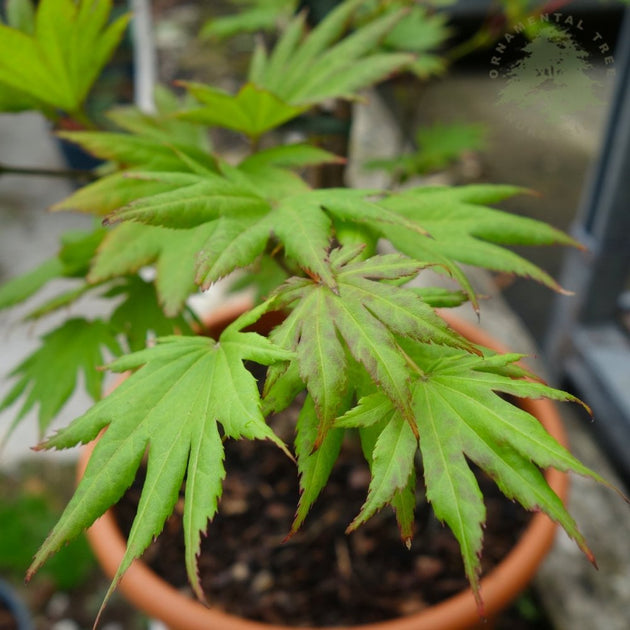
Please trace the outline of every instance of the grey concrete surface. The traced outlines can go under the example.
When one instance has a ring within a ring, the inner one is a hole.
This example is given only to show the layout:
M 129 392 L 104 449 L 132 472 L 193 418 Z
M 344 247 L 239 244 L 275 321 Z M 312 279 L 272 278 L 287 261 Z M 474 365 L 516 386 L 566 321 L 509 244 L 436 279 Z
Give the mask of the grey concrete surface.
M 63 213 L 53 214 L 46 211 L 48 207 L 71 193 L 70 183 L 64 179 L 3 174 L 0 178 L 0 281 L 5 281 L 33 268 L 57 252 L 60 235 L 67 230 L 88 228 L 91 224 L 90 218 Z M 0 115 L 0 162 L 11 166 L 49 168 L 63 168 L 63 163 L 58 147 L 51 138 L 47 124 L 40 115 L 33 113 Z M 0 399 L 11 389 L 6 376 L 14 367 L 38 346 L 38 337 L 53 325 L 53 320 L 27 324 L 20 323 L 20 315 L 27 311 L 22 307 L 0 312 Z M 17 460 L 30 454 L 30 448 L 38 442 L 37 418 L 34 411 L 29 413 L 0 453 L 0 466 L 10 466 Z M 0 436 L 4 436 L 14 417 L 16 406 L 0 413 Z M 88 403 L 87 397 L 78 394 L 66 411 L 68 415 L 80 413 Z

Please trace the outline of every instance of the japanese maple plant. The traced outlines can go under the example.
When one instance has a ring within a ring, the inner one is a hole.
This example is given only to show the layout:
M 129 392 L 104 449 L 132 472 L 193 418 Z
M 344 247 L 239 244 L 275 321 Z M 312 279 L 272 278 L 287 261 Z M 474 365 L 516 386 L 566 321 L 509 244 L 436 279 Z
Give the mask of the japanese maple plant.
M 162 529 L 186 481 L 183 515 L 188 577 L 196 593 L 202 597 L 196 566 L 201 537 L 221 505 L 225 440 L 270 440 L 295 461 L 301 493 L 291 531 L 298 530 L 325 485 L 346 437 L 359 439 L 372 475 L 364 505 L 348 527 L 350 532 L 387 505 L 394 510 L 404 544 L 411 545 L 417 484 L 423 484 L 436 516 L 451 528 L 461 547 L 466 574 L 478 599 L 485 504 L 469 461 L 491 474 L 505 495 L 558 521 L 589 558 L 593 558 L 575 523 L 545 480 L 540 468 L 553 467 L 602 480 L 554 440 L 536 419 L 501 395 L 576 400 L 534 378 L 519 363 L 519 354 L 500 354 L 470 342 L 449 327 L 434 309 L 469 302 L 477 310 L 479 301 L 460 265 L 467 264 L 530 277 L 559 291 L 553 278 L 503 245 L 575 244 L 570 237 L 546 224 L 488 207 L 525 191 L 512 186 L 415 187 L 397 191 L 346 188 L 312 189 L 302 175 L 306 168 L 341 160 L 313 143 L 282 144 L 282 126 L 332 99 L 354 99 L 358 91 L 413 64 L 415 56 L 380 45 L 405 13 L 391 8 L 350 30 L 348 24 L 362 2 L 343 2 L 316 28 L 307 30 L 303 14 L 292 18 L 272 49 L 257 45 L 245 84 L 235 95 L 198 83 L 181 83 L 189 96 L 183 106 L 171 92 L 159 89 L 155 114 L 119 107 L 109 114 L 119 131 L 82 130 L 59 134 L 107 162 L 94 180 L 51 209 L 90 213 L 100 220 L 93 231 L 67 234 L 56 257 L 0 288 L 0 306 L 6 308 L 28 299 L 53 278 L 73 279 L 75 285 L 37 307 L 28 317 L 41 318 L 89 294 L 110 300 L 113 307 L 94 320 L 75 316 L 43 335 L 40 348 L 13 370 L 16 381 L 0 407 L 23 400 L 16 422 L 36 405 L 42 433 L 65 405 L 80 372 L 96 404 L 36 448 L 66 449 L 101 437 L 72 500 L 32 562 L 29 577 L 67 540 L 78 535 L 125 493 L 145 457 L 146 479 L 124 558 L 111 588 Z M 85 123 L 82 103 L 97 70 L 102 67 L 122 33 L 126 17 L 107 25 L 108 0 L 42 0 L 36 13 L 21 11 L 12 25 L 0 25 L 0 44 L 23 55 L 0 54 L 0 80 L 5 111 L 37 108 L 55 118 L 62 109 Z M 198 324 L 187 298 L 240 269 L 240 281 L 256 285 L 259 299 L 215 339 L 195 334 Z M 231 164 L 208 144 L 209 128 L 223 128 L 249 139 L 248 155 Z M 292 444 L 285 444 L 268 425 L 269 416 L 289 406 L 299 395 L 304 397 Z M 456 289 L 418 288 L 407 283 L 429 267 L 453 278 Z M 113 392 L 101 399 L 102 366 L 110 355 L 107 370 L 131 373 Z M 283 311 L 285 318 L 266 336 L 246 330 L 270 311 Z M 245 362 L 268 366 L 261 391 Z M 378 253 L 381 238 L 390 242 L 395 253 Z M 150 266 L 156 270 L 151 280 L 138 272 Z

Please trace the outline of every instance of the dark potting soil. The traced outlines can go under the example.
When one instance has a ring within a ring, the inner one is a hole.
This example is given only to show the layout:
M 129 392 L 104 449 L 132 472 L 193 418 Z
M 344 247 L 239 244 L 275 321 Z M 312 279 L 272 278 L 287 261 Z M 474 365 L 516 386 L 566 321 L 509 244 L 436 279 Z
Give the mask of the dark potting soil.
M 270 442 L 229 441 L 225 443 L 227 475 L 219 511 L 202 542 L 199 570 L 207 600 L 213 605 L 244 618 L 289 625 L 348 625 L 373 622 L 413 613 L 461 591 L 468 586 L 457 542 L 449 529 L 438 522 L 419 496 L 414 539 L 410 550 L 402 543 L 393 513 L 387 508 L 350 535 L 344 530 L 358 513 L 367 493 L 370 475 L 357 444 L 346 443 L 329 481 L 300 531 L 286 541 L 299 496 L 295 464 Z M 481 472 L 477 476 L 485 497 L 487 512 L 482 570 L 488 572 L 510 551 L 531 516 L 524 509 L 503 497 L 490 479 Z M 183 498 L 160 536 L 144 555 L 144 560 L 165 579 L 180 589 L 187 589 L 182 528 Z M 140 496 L 142 473 L 117 507 L 117 518 L 123 532 L 127 534 Z M 274 420 L 281 435 L 293 421 L 285 414 Z

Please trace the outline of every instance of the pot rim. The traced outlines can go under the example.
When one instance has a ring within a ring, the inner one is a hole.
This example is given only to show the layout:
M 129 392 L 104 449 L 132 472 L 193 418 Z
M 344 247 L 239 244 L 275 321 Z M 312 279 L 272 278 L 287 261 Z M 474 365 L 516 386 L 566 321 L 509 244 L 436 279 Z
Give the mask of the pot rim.
M 140 559 L 133 562 L 120 581 L 119 588 L 130 601 L 145 612 L 161 620 L 174 630 L 298 630 L 292 626 L 283 626 L 243 619 L 216 608 L 211 608 L 181 592 L 159 577 Z M 533 516 L 518 542 L 499 564 L 480 581 L 485 616 L 491 619 L 507 606 L 530 582 L 554 541 L 557 524 L 540 511 Z M 335 627 L 351 630 L 423 630 L 465 629 L 480 620 L 476 601 L 471 591 L 467 589 L 439 603 L 410 615 L 376 623 Z M 87 531 L 87 537 L 106 575 L 113 578 L 126 550 L 126 542 L 115 521 L 112 511 L 108 510 Z M 519 399 L 518 406 L 538 418 L 552 436 L 563 446 L 567 447 L 567 438 L 558 410 L 549 399 Z M 455 329 L 473 342 L 505 353 L 506 348 L 485 331 L 451 314 L 440 311 L 440 315 Z M 564 503 L 567 499 L 569 482 L 568 475 L 555 469 L 549 469 L 544 473 L 549 485 Z M 78 479 L 82 476 L 96 442 L 84 446 L 80 455 L 77 471 Z M 220 321 L 227 321 L 238 309 L 223 309 L 217 314 Z

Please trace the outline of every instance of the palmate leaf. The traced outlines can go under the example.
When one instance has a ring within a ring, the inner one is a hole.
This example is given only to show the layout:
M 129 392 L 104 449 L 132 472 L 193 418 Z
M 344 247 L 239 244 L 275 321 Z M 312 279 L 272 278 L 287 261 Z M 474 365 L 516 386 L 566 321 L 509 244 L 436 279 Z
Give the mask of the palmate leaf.
M 325 260 L 328 245 L 335 233 L 331 216 L 341 221 L 369 226 L 381 231 L 384 224 L 394 224 L 421 235 L 426 233 L 418 224 L 390 210 L 383 203 L 367 200 L 375 191 L 341 189 L 305 190 L 303 182 L 297 183 L 284 179 L 261 183 L 268 171 L 261 165 L 246 164 L 253 172 L 221 165 L 222 174 L 146 173 L 135 176 L 172 184 L 173 190 L 137 200 L 113 213 L 106 221 L 128 220 L 172 228 L 191 228 L 205 224 L 217 223 L 199 253 L 197 281 L 203 288 L 237 268 L 253 263 L 262 251 L 272 234 L 284 247 L 286 256 L 312 274 L 319 277 L 332 286 L 334 282 Z
M 64 266 L 57 256 L 45 261 L 32 270 L 20 276 L 13 278 L 0 286 L 0 309 L 7 308 L 18 304 L 27 299 L 36 293 L 46 284 L 53 279 L 64 276 Z
M 106 235 L 105 230 L 98 228 L 90 232 L 76 231 L 68 232 L 62 236 L 60 251 L 56 256 L 42 263 L 34 269 L 3 284 L 0 288 L 0 309 L 11 307 L 33 296 L 51 280 L 58 278 L 82 278 L 87 272 L 98 246 Z
M 300 143 L 282 145 L 260 150 L 249 156 L 239 164 L 239 168 L 248 172 L 263 167 L 280 167 L 299 168 L 327 163 L 344 162 L 344 158 L 339 157 L 319 147 L 307 144 Z
M 306 107 L 289 104 L 271 92 L 251 83 L 245 84 L 235 96 L 213 87 L 196 83 L 182 82 L 186 88 L 203 106 L 182 111 L 178 115 L 179 119 L 211 126 L 218 126 L 240 132 L 252 138 L 257 138 L 266 132 L 294 118 L 304 111 Z
M 546 481 L 539 468 L 554 467 L 563 471 L 573 471 L 603 482 L 599 476 L 584 466 L 550 436 L 536 418 L 500 397 L 499 392 L 530 398 L 546 397 L 558 400 L 576 400 L 572 396 L 536 382 L 511 378 L 510 371 L 520 375 L 521 369 L 513 365 L 520 355 L 499 355 L 487 352 L 479 356 L 451 348 L 441 348 L 406 340 L 401 342 L 407 355 L 416 367 L 416 376 L 411 384 L 413 412 L 417 425 L 427 496 L 438 518 L 446 522 L 459 541 L 467 575 L 475 594 L 479 598 L 478 580 L 485 514 L 482 494 L 467 461 L 473 461 L 491 476 L 505 495 L 520 502 L 526 509 L 543 511 L 560 524 L 592 560 L 592 555 L 575 523 Z M 381 391 L 362 398 L 357 406 L 334 423 L 337 428 L 357 427 L 362 429 L 383 426 L 374 445 L 373 458 L 380 466 L 372 465 L 373 477 L 366 502 L 351 527 L 364 522 L 375 510 L 390 502 L 406 485 L 405 473 L 412 469 L 414 453 L 410 431 L 405 437 L 401 432 L 403 422 L 398 411 Z M 390 460 L 392 451 L 400 454 L 395 464 Z
M 298 531 L 316 498 L 324 487 L 340 452 L 345 431 L 341 429 L 330 429 L 316 449 L 319 429 L 319 421 L 312 398 L 308 395 L 299 414 L 295 444 L 300 478 L 300 496 L 298 506 L 291 529 L 290 536 Z
M 113 162 L 119 168 L 128 170 L 107 175 L 81 188 L 65 199 L 51 206 L 52 211 L 69 210 L 89 213 L 99 216 L 105 216 L 125 205 L 142 198 L 170 191 L 173 185 L 148 176 L 142 177 L 135 171 L 164 171 L 172 173 L 182 173 L 213 172 L 217 170 L 215 158 L 210 154 L 207 140 L 200 127 L 173 118 L 171 114 L 179 108 L 173 95 L 165 89 L 156 89 L 156 98 L 159 111 L 155 114 L 146 114 L 131 107 L 113 110 L 107 114 L 115 123 L 130 133 L 96 132 L 63 132 L 58 135 L 77 144 L 98 158 Z
M 386 15 L 358 28 L 351 34 L 336 43 L 348 27 L 348 22 L 361 1 L 351 0 L 338 5 L 316 28 L 306 35 L 304 14 L 295 17 L 286 28 L 272 52 L 268 56 L 261 44 L 254 55 L 250 67 L 249 78 L 252 83 L 271 92 L 288 104 L 301 106 L 314 104 L 330 98 L 353 98 L 357 91 L 387 77 L 413 61 L 413 55 L 394 53 L 373 53 L 379 44 L 404 15 L 403 11 Z
M 205 23 L 199 35 L 204 38 L 211 38 L 222 39 L 246 32 L 250 32 L 273 29 L 279 22 L 287 18 L 295 11 L 296 0 L 263 0 L 263 2 L 255 2 L 241 3 L 240 11 L 236 14 L 212 18 Z
M 203 175 L 191 173 L 159 172 L 133 173 L 134 178 L 158 181 L 169 186 L 169 191 L 137 200 L 115 212 L 104 220 L 108 225 L 120 220 L 131 220 L 153 225 L 176 228 L 190 228 L 214 220 L 227 213 L 239 213 L 268 207 L 268 204 L 251 183 L 242 178 L 236 181 L 220 174 L 208 173 Z
M 338 163 L 345 160 L 318 147 L 298 143 L 278 146 L 258 151 L 245 159 L 238 165 L 238 170 L 246 175 L 249 180 L 270 199 L 281 199 L 294 194 L 304 193 L 309 190 L 308 185 L 295 173 L 291 169 L 301 169 L 305 167 L 329 163 Z
M 420 128 L 416 133 L 417 150 L 413 153 L 392 158 L 371 161 L 366 164 L 367 168 L 381 168 L 396 174 L 399 179 L 403 181 L 416 174 L 421 174 L 444 169 L 460 157 L 466 151 L 481 150 L 485 144 L 486 129 L 483 125 L 473 124 L 454 123 L 452 124 L 437 124 L 427 127 Z
M 206 289 L 214 282 L 226 276 L 237 268 L 245 267 L 253 263 L 265 249 L 270 236 L 268 217 L 264 211 L 260 212 L 253 211 L 246 213 L 242 213 L 235 217 L 221 217 L 215 221 L 205 225 L 210 228 L 208 237 L 203 244 L 196 261 L 196 273 L 195 280 L 202 289 Z
M 138 201 L 114 214 L 114 218 L 140 221 L 152 225 L 178 228 L 204 226 L 209 230 L 207 243 L 196 251 L 200 252 L 197 279 L 202 286 L 206 286 L 238 267 L 252 263 L 262 251 L 273 232 L 303 266 L 323 275 L 328 271 L 322 262 L 331 234 L 330 220 L 319 205 L 306 205 L 299 196 L 290 196 L 272 210 L 270 203 L 262 197 L 251 179 L 233 169 L 229 178 L 211 174 L 203 176 L 197 175 L 155 174 L 160 180 L 181 183 L 182 187 Z
M 446 13 L 438 12 L 431 13 L 429 8 L 414 4 L 405 16 L 405 20 L 399 21 L 385 39 L 383 46 L 397 50 L 413 51 L 417 53 L 425 53 L 430 50 L 434 50 L 441 46 L 451 34 L 451 30 L 448 26 L 448 17 Z M 405 7 L 405 2 L 392 2 L 389 11 L 394 11 L 398 7 Z
M 177 230 L 131 223 L 126 223 L 115 227 L 105 238 L 97 252 L 88 277 L 89 282 L 96 283 L 134 273 L 144 266 L 155 264 L 156 272 L 155 284 L 160 303 L 166 315 L 172 317 L 180 313 L 192 291 L 196 290 L 195 277 L 198 263 L 197 254 L 214 230 L 213 224 L 203 224 L 197 228 Z
M 195 124 L 180 120 L 174 115 L 187 105 L 186 99 L 182 102 L 174 92 L 162 85 L 157 84 L 154 89 L 154 99 L 156 111 L 150 113 L 141 111 L 138 107 L 130 105 L 114 107 L 107 112 L 107 118 L 114 122 L 120 128 L 135 135 L 160 141 L 164 143 L 197 147 L 209 153 L 211 148 L 209 137 L 205 129 Z
M 103 375 L 97 368 L 105 363 L 104 349 L 116 356 L 123 352 L 116 338 L 116 328 L 101 320 L 88 321 L 84 319 L 75 318 L 68 320 L 59 327 L 43 335 L 41 346 L 10 373 L 10 377 L 17 377 L 18 381 L 0 403 L 0 411 L 7 408 L 24 396 L 24 401 L 16 418 L 9 430 L 9 434 L 30 410 L 38 405 L 37 413 L 40 435 L 44 433 L 54 418 L 68 401 L 75 389 L 79 373 L 83 374 L 85 381 L 85 389 L 93 400 L 100 400 Z
M 38 101 L 24 92 L 6 85 L 0 83 L 0 112 L 20 112 L 33 109 L 37 109 L 42 106 Z
M 561 231 L 539 221 L 492 209 L 486 206 L 527 191 L 511 186 L 481 185 L 472 185 L 455 188 L 417 188 L 392 195 L 381 202 L 383 206 L 424 228 L 430 235 L 431 239 L 420 239 L 413 233 L 392 225 L 384 225 L 383 232 L 398 250 L 412 257 L 445 266 L 464 285 L 460 271 L 453 261 L 532 278 L 558 291 L 562 290 L 556 281 L 537 266 L 499 245 L 544 245 L 556 243 L 577 246 L 576 242 Z
M 115 162 L 122 168 L 140 167 L 144 170 L 169 171 L 189 171 L 186 158 L 196 161 L 208 170 L 215 170 L 215 162 L 213 157 L 195 145 L 185 144 L 172 139 L 168 141 L 145 136 L 125 133 L 90 131 L 63 131 L 56 134 L 62 138 L 77 144 L 90 153 L 104 160 Z
M 396 193 L 366 190 L 335 189 L 307 190 L 302 182 L 281 169 L 279 179 L 269 175 L 275 167 L 271 162 L 252 164 L 246 161 L 240 169 L 220 164 L 221 173 L 136 173 L 136 177 L 172 187 L 168 192 L 146 196 L 116 210 L 106 221 L 127 220 L 171 228 L 187 228 L 216 223 L 199 253 L 196 282 L 205 287 L 237 268 L 254 263 L 272 236 L 282 244 L 289 259 L 330 286 L 335 286 L 325 261 L 328 244 L 338 228 L 368 230 L 375 236 L 387 237 L 398 250 L 425 265 L 436 265 L 455 277 L 475 306 L 477 298 L 458 263 L 465 263 L 534 278 L 557 290 L 562 290 L 548 273 L 501 245 L 576 244 L 569 236 L 541 222 L 492 209 L 486 206 L 524 191 L 512 186 L 479 185 L 456 188 L 419 188 Z
M 172 189 L 172 184 L 161 181 L 155 178 L 141 177 L 134 177 L 132 171 L 123 173 L 116 173 L 101 178 L 79 189 L 65 199 L 51 206 L 50 211 L 63 211 L 67 210 L 92 214 L 96 216 L 105 216 L 137 200 L 167 192 Z
M 392 412 L 389 418 L 372 425 L 361 427 L 359 432 L 363 452 L 370 467 L 371 476 L 374 480 L 371 486 L 368 498 L 361 510 L 361 515 L 350 524 L 347 531 L 351 531 L 382 507 L 383 502 L 389 502 L 395 512 L 403 542 L 410 548 L 413 535 L 413 529 L 416 500 L 415 490 L 416 478 L 413 456 L 417 449 L 417 439 L 410 427 L 399 415 Z M 391 495 L 391 483 L 398 489 Z
M 299 374 L 313 399 L 319 420 L 316 446 L 322 442 L 338 414 L 350 387 L 348 380 L 348 355 L 363 366 L 374 383 L 378 385 L 415 431 L 410 399 L 408 364 L 395 341 L 395 335 L 453 346 L 468 347 L 467 342 L 449 328 L 415 292 L 387 284 L 380 281 L 411 276 L 419 270 L 419 265 L 399 255 L 377 256 L 364 261 L 354 260 L 361 252 L 341 249 L 332 251 L 329 262 L 330 274 L 335 278 L 333 287 L 316 279 L 292 278 L 276 291 L 277 304 L 293 308 L 285 321 L 273 333 L 273 340 L 281 341 L 287 348 L 295 351 Z
M 234 439 L 268 439 L 285 448 L 264 421 L 255 379 L 242 363 L 246 359 L 265 364 L 288 360 L 293 356 L 257 334 L 238 331 L 250 320 L 244 319 L 228 327 L 217 341 L 200 337 L 167 337 L 159 339 L 155 346 L 119 359 L 109 366 L 115 371 L 137 370 L 111 394 L 66 428 L 43 444 L 41 448 L 65 448 L 94 439 L 104 427 L 108 427 L 94 451 L 82 481 L 60 520 L 35 557 L 29 576 L 67 540 L 75 537 L 119 498 L 132 481 L 141 460 L 147 450 L 147 474 L 136 516 L 128 540 L 126 553 L 110 588 L 109 595 L 133 559 L 139 556 L 161 530 L 165 520 L 172 511 L 185 476 L 184 527 L 187 572 L 196 593 L 203 598 L 195 565 L 202 534 L 216 512 L 224 477 L 222 436 Z M 116 469 L 115 480 L 110 474 Z
M 32 35 L 0 23 L 0 83 L 24 93 L 40 103 L 72 113 L 79 109 L 93 83 L 110 57 L 120 40 L 128 22 L 129 16 L 120 17 L 111 24 L 107 24 L 112 7 L 111 0 L 41 0 L 36 11 Z
M 123 204 L 107 221 L 112 222 L 120 219 L 138 221 L 148 225 L 124 224 L 119 226 L 106 241 L 97 258 L 91 279 L 107 277 L 167 258 L 172 267 L 166 262 L 158 267 L 158 289 L 169 312 L 181 307 L 186 296 L 194 286 L 194 282 L 206 286 L 238 267 L 252 263 L 265 246 L 271 232 L 265 217 L 271 206 L 259 193 L 251 179 L 236 182 L 218 174 L 168 173 L 135 174 L 139 181 L 162 187 L 164 192 L 137 199 L 128 205 Z M 91 198 L 86 205 L 91 205 Z

